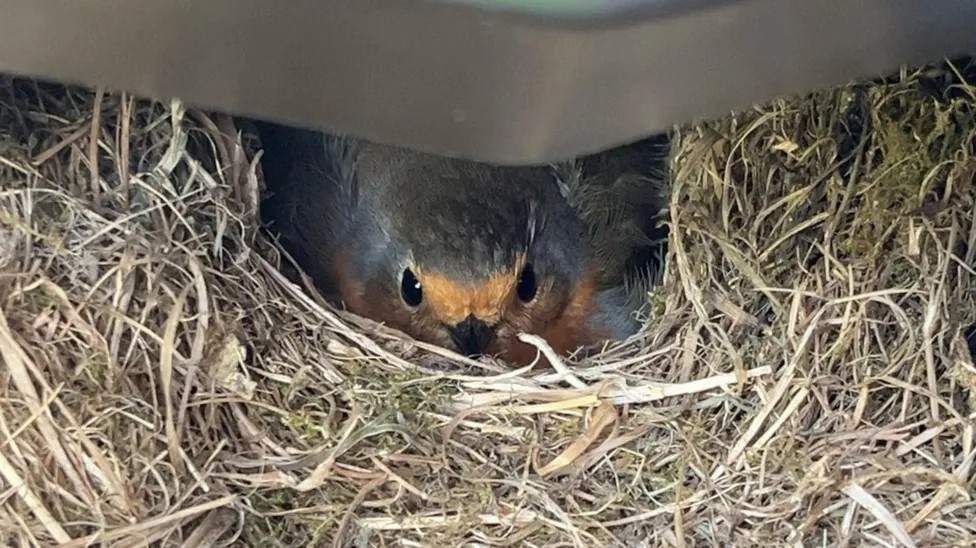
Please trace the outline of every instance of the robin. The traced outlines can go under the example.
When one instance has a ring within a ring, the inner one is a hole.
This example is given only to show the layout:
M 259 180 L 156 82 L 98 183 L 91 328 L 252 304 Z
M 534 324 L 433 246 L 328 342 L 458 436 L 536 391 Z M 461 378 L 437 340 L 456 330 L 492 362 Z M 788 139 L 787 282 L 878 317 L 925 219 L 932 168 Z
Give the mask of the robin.
M 495 355 L 511 363 L 529 363 L 537 351 L 516 338 L 520 331 L 539 335 L 563 355 L 608 339 L 623 339 L 637 332 L 641 324 L 636 314 L 646 300 L 650 253 L 659 192 L 649 177 L 654 159 L 644 142 L 554 166 L 505 167 L 446 157 L 351 138 L 258 122 L 257 127 L 264 151 L 262 169 L 271 196 L 264 204 L 265 215 L 284 246 L 325 295 L 355 314 L 383 322 L 418 339 L 448 347 L 470 356 Z M 644 191 L 642 201 L 612 188 Z

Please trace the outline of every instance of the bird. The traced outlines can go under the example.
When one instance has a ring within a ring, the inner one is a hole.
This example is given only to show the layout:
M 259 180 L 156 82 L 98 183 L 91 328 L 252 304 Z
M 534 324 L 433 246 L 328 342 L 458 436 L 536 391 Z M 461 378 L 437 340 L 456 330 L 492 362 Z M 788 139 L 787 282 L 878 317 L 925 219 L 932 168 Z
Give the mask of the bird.
M 505 166 L 446 156 L 349 136 L 260 121 L 253 123 L 261 143 L 263 179 L 270 195 L 263 202 L 262 215 L 269 229 L 326 298 L 357 315 L 381 322 L 413 337 L 473 357 L 491 355 L 513 364 L 528 364 L 539 357 L 536 349 L 517 338 L 522 332 L 543 338 L 555 352 L 564 356 L 607 340 L 623 340 L 639 332 L 647 285 L 654 279 L 651 250 L 659 249 L 660 178 L 650 176 L 655 157 L 643 142 L 573 160 L 541 165 Z

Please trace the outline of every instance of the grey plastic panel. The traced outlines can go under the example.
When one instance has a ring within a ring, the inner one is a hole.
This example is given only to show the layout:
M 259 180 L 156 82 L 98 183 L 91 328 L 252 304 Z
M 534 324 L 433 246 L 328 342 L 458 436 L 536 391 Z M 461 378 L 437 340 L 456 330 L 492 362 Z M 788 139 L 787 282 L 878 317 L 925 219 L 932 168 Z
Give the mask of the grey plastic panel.
M 178 96 L 190 104 L 304 126 L 332 130 L 441 153 L 509 164 L 538 163 L 603 149 L 695 119 L 711 117 L 767 99 L 895 70 L 901 63 L 921 63 L 976 50 L 976 2 L 969 0 L 668 0 L 530 0 L 287 0 L 4 0 L 0 20 L 0 71 L 125 90 L 159 98 Z

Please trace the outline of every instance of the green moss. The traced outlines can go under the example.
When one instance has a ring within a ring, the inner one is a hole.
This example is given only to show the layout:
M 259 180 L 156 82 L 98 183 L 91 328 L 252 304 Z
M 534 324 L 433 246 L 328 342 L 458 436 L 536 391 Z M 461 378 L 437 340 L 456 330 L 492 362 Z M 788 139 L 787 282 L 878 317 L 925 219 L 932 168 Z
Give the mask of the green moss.
M 321 419 L 317 416 L 311 413 L 301 410 L 290 413 L 283 421 L 292 429 L 298 432 L 301 439 L 306 441 L 313 440 L 326 440 L 330 439 L 330 431 L 328 425 L 323 425 Z
M 456 393 L 456 384 L 448 380 L 428 377 L 419 371 L 409 370 L 395 373 L 381 379 L 380 393 L 382 397 L 381 408 L 388 410 L 393 410 L 406 415 L 417 415 L 419 411 L 436 409 L 440 406 L 447 403 L 450 397 Z
M 335 532 L 339 521 L 341 518 L 337 516 L 324 519 L 307 519 L 303 520 L 308 527 L 312 530 L 312 537 L 307 546 L 328 546 L 325 541 L 329 539 L 329 534 Z
M 946 163 L 951 151 L 965 148 L 963 125 L 973 123 L 956 119 L 957 106 L 940 104 L 922 94 L 920 90 L 903 84 L 895 84 L 874 89 L 871 95 L 877 106 L 873 111 L 871 123 L 873 129 L 866 158 L 874 159 L 877 165 L 871 166 L 866 180 L 859 181 L 855 207 L 850 208 L 852 229 L 841 243 L 841 250 L 876 261 L 894 246 L 891 237 L 905 238 L 907 233 L 907 224 L 921 207 L 940 198 L 938 194 L 948 177 L 950 165 Z M 900 241 L 898 247 L 903 247 L 906 242 Z
M 479 483 L 474 486 L 474 491 L 478 500 L 478 504 L 483 508 L 488 506 L 494 499 L 494 495 L 490 485 L 486 483 Z
M 651 319 L 660 318 L 665 315 L 667 308 L 667 293 L 664 291 L 652 291 L 648 293 L 649 313 Z
M 558 432 L 564 437 L 569 438 L 576 438 L 582 431 L 582 419 L 580 418 L 575 419 L 559 420 L 557 428 Z
M 422 408 L 427 400 L 427 395 L 424 389 L 430 384 L 422 381 L 422 377 L 418 372 L 412 370 L 395 373 L 388 378 L 389 382 L 386 394 L 387 405 L 391 408 L 404 413 L 415 413 Z

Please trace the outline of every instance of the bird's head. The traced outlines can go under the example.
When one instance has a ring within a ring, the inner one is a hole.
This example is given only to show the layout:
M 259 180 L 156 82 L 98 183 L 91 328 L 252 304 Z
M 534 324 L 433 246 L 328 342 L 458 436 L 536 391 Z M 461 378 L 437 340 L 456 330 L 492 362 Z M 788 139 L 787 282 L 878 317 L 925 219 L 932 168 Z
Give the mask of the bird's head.
M 595 299 L 597 281 L 588 267 L 584 228 L 546 169 L 504 168 L 471 164 L 464 170 L 443 169 L 406 172 L 417 184 L 396 186 L 398 191 L 372 198 L 364 197 L 364 210 L 355 227 L 357 248 L 345 250 L 336 261 L 338 289 L 349 310 L 388 324 L 422 340 L 453 348 L 466 355 L 493 354 L 514 362 L 529 362 L 536 352 L 516 339 L 519 332 L 542 335 L 558 352 L 572 351 L 582 343 L 584 324 Z

